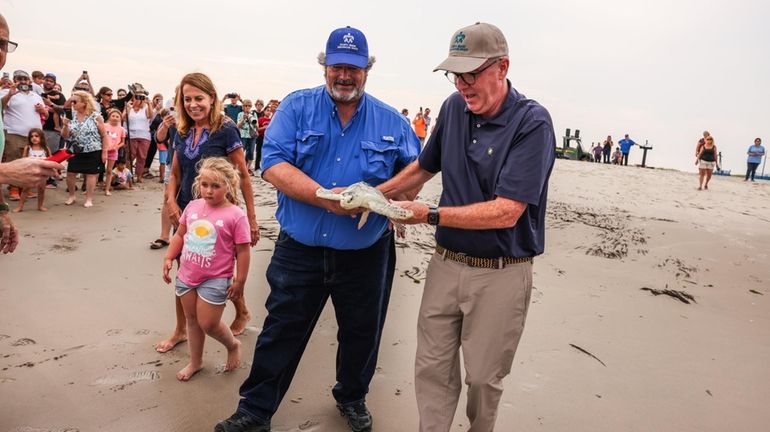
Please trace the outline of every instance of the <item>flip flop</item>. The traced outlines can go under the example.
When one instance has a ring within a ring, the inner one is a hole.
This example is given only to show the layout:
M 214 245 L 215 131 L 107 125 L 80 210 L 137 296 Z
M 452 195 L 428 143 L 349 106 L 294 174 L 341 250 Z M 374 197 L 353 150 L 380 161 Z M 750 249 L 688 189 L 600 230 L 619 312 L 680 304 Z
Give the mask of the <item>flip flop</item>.
M 160 249 L 168 246 L 169 242 L 162 239 L 156 239 L 155 241 L 151 243 L 150 248 L 154 250 Z

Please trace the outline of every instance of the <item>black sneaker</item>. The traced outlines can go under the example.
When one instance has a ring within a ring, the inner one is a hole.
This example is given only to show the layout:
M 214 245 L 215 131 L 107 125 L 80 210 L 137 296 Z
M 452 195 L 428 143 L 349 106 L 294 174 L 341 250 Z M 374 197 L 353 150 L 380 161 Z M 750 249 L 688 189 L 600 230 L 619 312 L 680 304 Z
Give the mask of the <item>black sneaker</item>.
M 270 421 L 259 420 L 240 412 L 237 412 L 229 418 L 218 423 L 215 427 L 214 432 L 270 432 L 271 430 Z
M 345 417 L 349 426 L 353 432 L 371 432 L 373 421 L 372 416 L 370 412 L 363 401 L 344 406 L 337 404 L 338 409 L 340 410 L 341 416 Z

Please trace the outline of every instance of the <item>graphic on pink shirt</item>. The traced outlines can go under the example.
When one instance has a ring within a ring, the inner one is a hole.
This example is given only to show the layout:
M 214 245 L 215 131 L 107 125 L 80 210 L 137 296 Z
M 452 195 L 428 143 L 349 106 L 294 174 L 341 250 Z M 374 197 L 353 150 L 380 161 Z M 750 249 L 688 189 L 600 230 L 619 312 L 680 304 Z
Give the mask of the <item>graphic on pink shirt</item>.
M 187 229 L 184 239 L 184 244 L 181 255 L 178 276 L 186 285 L 197 285 L 208 279 L 233 277 L 234 269 L 236 244 L 246 244 L 250 242 L 250 230 L 247 217 L 239 207 L 232 205 L 220 208 L 207 208 L 202 198 L 189 203 L 180 218 L 180 223 L 186 225 Z

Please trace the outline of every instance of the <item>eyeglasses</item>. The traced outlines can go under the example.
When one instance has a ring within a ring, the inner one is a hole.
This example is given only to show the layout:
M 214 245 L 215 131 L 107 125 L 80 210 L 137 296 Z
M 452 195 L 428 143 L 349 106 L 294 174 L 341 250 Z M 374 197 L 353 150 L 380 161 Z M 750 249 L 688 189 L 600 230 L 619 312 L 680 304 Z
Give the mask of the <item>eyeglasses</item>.
M 466 84 L 470 86 L 474 85 L 479 75 L 492 66 L 499 62 L 500 59 L 498 58 L 491 63 L 477 71 L 473 72 L 461 73 L 457 73 L 449 71 L 445 72 L 445 75 L 452 85 L 456 85 L 458 79 L 462 79 Z
M 14 42 L 7 40 L 0 40 L 0 51 L 4 51 L 7 53 L 13 53 L 18 46 L 18 44 Z
M 113 93 L 111 92 L 107 93 L 102 94 L 105 96 L 113 96 Z

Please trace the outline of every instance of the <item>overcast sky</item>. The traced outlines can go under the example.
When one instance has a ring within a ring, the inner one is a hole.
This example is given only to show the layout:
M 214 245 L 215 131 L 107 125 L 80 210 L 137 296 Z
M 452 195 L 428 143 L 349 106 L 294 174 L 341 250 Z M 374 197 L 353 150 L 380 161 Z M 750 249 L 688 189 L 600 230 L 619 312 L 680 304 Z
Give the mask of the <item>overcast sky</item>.
M 480 21 L 496 24 L 507 35 L 511 57 L 510 81 L 521 92 L 549 108 L 560 141 L 565 128 L 579 128 L 586 143 L 603 139 L 610 133 L 616 142 L 626 132 L 639 144 L 649 140 L 648 165 L 694 171 L 694 147 L 703 130 L 711 131 L 723 156 L 725 168 L 745 172 L 746 150 L 757 135 L 770 144 L 770 2 L 755 0 L 706 0 L 454 1 L 325 2 L 321 1 L 159 1 L 133 0 L 128 2 L 37 0 L 0 0 L 0 10 L 10 24 L 11 39 L 20 45 L 8 58 L 5 71 L 19 69 L 55 72 L 67 92 L 82 69 L 88 70 L 95 86 L 125 87 L 128 82 L 140 81 L 149 90 L 169 97 L 178 81 L 186 72 L 199 71 L 211 75 L 221 95 L 234 90 L 249 98 L 280 99 L 294 89 L 321 85 L 323 78 L 315 56 L 324 49 L 327 36 L 334 28 L 351 25 L 364 31 L 377 62 L 369 77 L 366 91 L 399 109 L 407 107 L 412 115 L 421 105 L 436 110 L 454 89 L 434 67 L 446 56 L 450 37 L 456 29 Z M 630 163 L 640 163 L 642 151 L 633 148 Z

